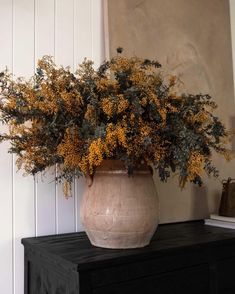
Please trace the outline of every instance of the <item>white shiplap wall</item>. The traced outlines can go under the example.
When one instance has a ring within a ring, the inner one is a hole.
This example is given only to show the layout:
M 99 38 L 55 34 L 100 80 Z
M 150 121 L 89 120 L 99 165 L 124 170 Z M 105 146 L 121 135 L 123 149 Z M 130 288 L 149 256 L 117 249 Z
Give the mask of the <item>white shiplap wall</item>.
M 0 70 L 7 66 L 15 75 L 28 77 L 33 74 L 38 59 L 45 54 L 54 56 L 56 64 L 68 65 L 74 70 L 85 57 L 92 58 L 97 66 L 104 58 L 103 9 L 102 0 L 0 0 Z M 82 229 L 79 219 L 79 208 L 85 180 L 79 179 L 74 183 L 73 196 L 67 200 L 64 198 L 61 187 L 54 184 L 53 168 L 42 180 L 40 174 L 35 180 L 31 177 L 23 177 L 21 172 L 17 172 L 14 164 L 15 158 L 7 153 L 8 143 L 1 143 L 0 148 L 0 294 L 23 294 L 23 247 L 20 242 L 22 237 L 77 231 Z M 0 126 L 0 132 L 6 130 L 6 126 Z

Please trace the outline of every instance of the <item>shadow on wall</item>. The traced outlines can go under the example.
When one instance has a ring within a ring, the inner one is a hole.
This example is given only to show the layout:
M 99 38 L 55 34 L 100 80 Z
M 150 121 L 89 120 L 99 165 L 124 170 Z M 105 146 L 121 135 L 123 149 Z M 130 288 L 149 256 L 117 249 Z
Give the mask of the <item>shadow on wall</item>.
M 235 131 L 235 116 L 231 116 L 230 119 L 230 124 L 231 128 L 233 131 L 234 133 Z M 234 151 L 235 153 L 235 135 L 232 137 L 231 146 L 232 151 Z
M 192 186 L 192 198 L 191 213 L 192 219 L 197 219 L 201 218 L 202 219 L 207 218 L 209 217 L 211 212 L 210 211 L 209 207 L 210 207 L 208 200 L 209 200 L 209 194 L 211 199 L 212 198 L 215 205 L 215 209 L 214 209 L 213 213 L 218 213 L 220 202 L 222 190 L 222 184 L 221 187 L 221 191 L 217 190 L 212 191 L 208 192 L 208 188 L 206 185 L 202 187 L 194 186 Z
M 192 219 L 197 219 L 199 210 L 200 210 L 200 216 L 203 218 L 207 218 L 209 215 L 208 195 L 208 190 L 206 186 L 202 187 L 192 186 L 192 205 L 191 207 L 192 211 L 191 213 Z

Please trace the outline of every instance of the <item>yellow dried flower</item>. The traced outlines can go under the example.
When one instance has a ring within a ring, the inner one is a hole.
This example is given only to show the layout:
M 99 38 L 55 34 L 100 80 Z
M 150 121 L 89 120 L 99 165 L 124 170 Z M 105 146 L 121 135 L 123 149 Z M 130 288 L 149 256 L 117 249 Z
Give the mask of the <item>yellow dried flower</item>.
M 177 78 L 176 76 L 172 75 L 169 77 L 169 86 L 172 87 L 176 84 Z
M 147 77 L 145 71 L 142 71 L 138 69 L 137 70 L 133 70 L 131 75 L 130 78 L 131 82 L 132 80 L 133 85 L 137 85 L 139 86 L 146 87 L 146 83 Z
M 112 100 L 112 98 L 104 98 L 102 101 L 101 106 L 102 104 L 102 108 L 105 114 L 109 117 L 111 117 L 113 113 L 114 109 L 114 104 Z
M 118 114 L 123 112 L 128 108 L 129 104 L 128 100 L 126 100 L 122 94 L 118 95 L 117 96 L 118 100 L 117 107 L 117 112 Z
M 90 169 L 90 173 L 92 174 L 94 170 L 94 167 L 96 167 L 100 165 L 103 159 L 104 146 L 101 140 L 101 138 L 95 139 L 97 140 L 92 141 L 89 147 L 88 154 L 88 160 Z
M 207 112 L 203 110 L 195 114 L 193 114 L 188 118 L 189 120 L 192 124 L 199 123 L 205 123 L 209 121 L 210 119 L 210 117 L 209 117 Z
M 127 130 L 127 128 L 123 126 L 118 125 L 116 128 L 115 132 L 116 130 L 116 133 L 117 139 L 121 146 L 125 147 L 126 148 L 128 147 L 127 142 L 126 134 Z
M 87 107 L 87 108 L 84 118 L 85 116 L 85 119 L 93 123 L 95 122 L 95 110 L 94 106 L 89 104 Z
M 66 180 L 63 182 L 63 192 L 66 199 L 69 199 L 67 198 L 72 197 L 72 190 L 71 183 Z
M 116 132 L 114 127 L 112 123 L 111 123 L 107 125 L 106 129 L 106 133 L 105 142 L 107 147 L 110 152 L 114 149 L 115 149 L 117 145 L 117 141 Z
M 150 126 L 146 125 L 140 127 L 140 132 L 143 137 L 145 137 L 149 136 L 152 130 Z
M 188 180 L 193 181 L 195 177 L 202 174 L 204 170 L 205 159 L 203 155 L 196 151 L 195 151 L 193 152 L 192 152 L 189 158 L 187 172 L 188 170 Z
M 88 60 L 84 61 L 76 73 L 72 73 L 69 68 L 57 67 L 53 62 L 51 57 L 45 56 L 38 63 L 39 67 L 31 80 L 27 81 L 20 79 L 15 82 L 9 74 L 0 73 L 0 108 L 1 116 L 0 120 L 9 124 L 10 128 L 9 134 L 0 134 L 0 141 L 9 140 L 13 143 L 11 151 L 18 155 L 17 163 L 19 167 L 23 166 L 26 172 L 33 174 L 43 171 L 47 167 L 56 164 L 60 166 L 59 174 L 64 183 L 64 191 L 67 196 L 74 175 L 94 173 L 96 168 L 105 158 L 123 159 L 127 165 L 134 165 L 143 162 L 157 166 L 161 178 L 164 182 L 169 175 L 169 167 L 181 174 L 186 174 L 186 168 L 188 176 L 181 179 L 181 185 L 188 181 L 193 181 L 201 184 L 200 176 L 204 168 L 209 172 L 215 170 L 211 163 L 210 154 L 213 149 L 228 158 L 230 154 L 225 150 L 227 131 L 217 117 L 213 115 L 211 110 L 217 107 L 209 95 L 178 94 L 175 85 L 179 80 L 173 75 L 164 77 L 156 70 L 160 65 L 155 61 L 135 57 L 126 58 L 119 55 L 104 63 L 96 70 L 93 67 L 93 62 Z M 188 159 L 188 140 L 190 140 L 191 155 Z
M 115 72 L 116 71 L 126 71 L 130 68 L 131 64 L 130 66 L 130 60 L 129 62 L 128 58 L 122 57 L 117 57 L 115 63 L 111 63 L 110 65 L 110 69 Z
M 154 158 L 156 161 L 157 162 L 158 162 L 163 159 L 166 153 L 166 152 L 165 148 L 159 145 L 155 145 Z
M 64 159 L 64 164 L 65 168 L 74 169 L 76 169 L 80 167 L 81 155 L 80 150 L 82 145 L 82 141 L 79 140 L 78 134 L 76 130 L 72 128 L 68 128 L 66 131 L 64 138 L 57 148 L 58 155 L 62 156 Z
M 140 102 L 141 106 L 145 107 L 147 105 L 148 101 L 147 97 L 145 97 L 141 99 Z
M 149 93 L 150 100 L 158 107 L 156 108 L 160 108 L 161 107 L 159 99 L 156 94 L 155 94 L 151 92 L 152 93 Z

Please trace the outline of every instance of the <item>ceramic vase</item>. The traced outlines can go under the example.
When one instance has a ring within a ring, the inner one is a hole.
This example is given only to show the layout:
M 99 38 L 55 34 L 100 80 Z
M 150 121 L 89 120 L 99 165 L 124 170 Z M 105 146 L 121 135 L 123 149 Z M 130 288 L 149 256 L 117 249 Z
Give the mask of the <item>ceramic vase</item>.
M 99 247 L 118 249 L 143 247 L 148 245 L 153 235 L 157 228 L 159 216 L 159 203 L 151 171 L 148 167 L 143 166 L 134 170 L 132 175 L 128 175 L 126 170 L 120 161 L 111 160 L 107 160 L 96 170 L 92 184 L 87 187 L 82 202 L 80 214 L 82 223 L 89 238 L 92 244 Z

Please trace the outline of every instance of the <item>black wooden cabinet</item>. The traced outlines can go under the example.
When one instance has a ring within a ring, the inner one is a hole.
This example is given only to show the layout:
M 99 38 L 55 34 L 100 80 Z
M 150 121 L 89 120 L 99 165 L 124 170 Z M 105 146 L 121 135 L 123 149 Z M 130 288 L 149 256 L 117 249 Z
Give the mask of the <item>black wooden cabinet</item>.
M 98 248 L 91 245 L 84 232 L 77 233 L 22 239 L 25 249 L 25 294 L 133 294 L 187 294 L 235 294 L 235 230 L 205 226 L 202 221 L 176 224 L 160 225 L 150 245 L 141 249 L 115 250 Z

